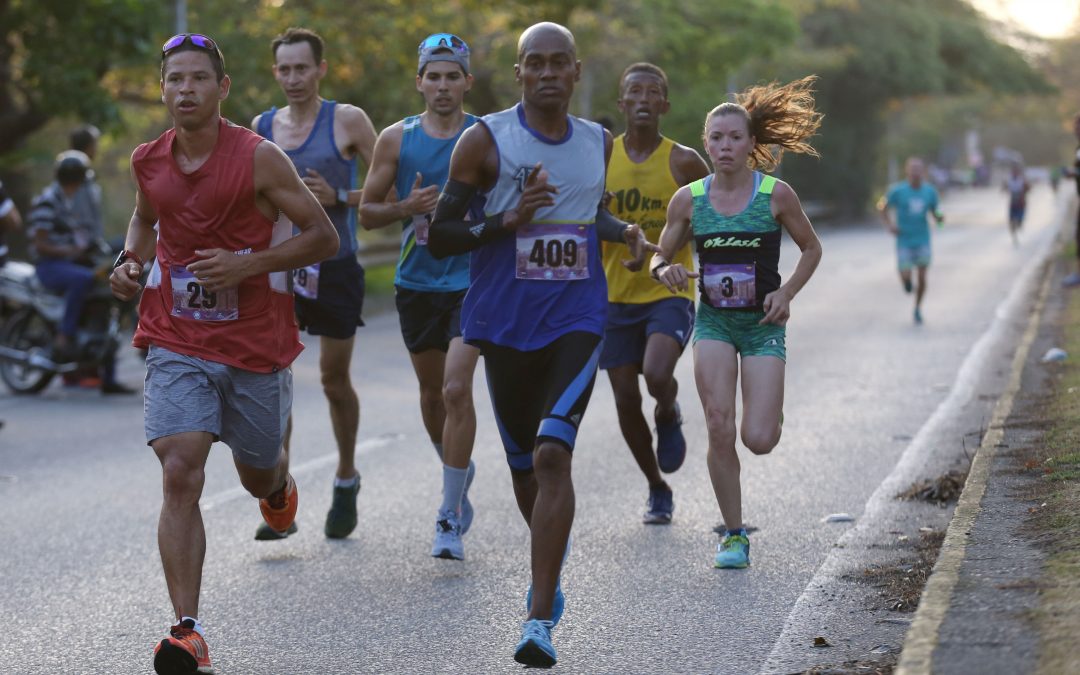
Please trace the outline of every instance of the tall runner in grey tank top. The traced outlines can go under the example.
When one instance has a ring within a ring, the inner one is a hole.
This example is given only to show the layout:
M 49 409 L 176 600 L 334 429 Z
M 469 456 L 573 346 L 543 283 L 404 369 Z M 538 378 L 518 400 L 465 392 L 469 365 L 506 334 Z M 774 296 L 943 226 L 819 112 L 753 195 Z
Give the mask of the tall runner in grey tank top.
M 359 421 L 359 401 L 349 375 L 357 324 L 362 326 L 363 272 L 356 259 L 355 210 L 362 192 L 356 188 L 356 158 L 370 166 L 376 132 L 365 111 L 354 106 L 326 101 L 319 96 L 319 84 L 327 69 L 321 37 L 303 28 L 292 28 L 273 39 L 274 75 L 288 101 L 288 106 L 263 113 L 253 120 L 252 128 L 281 147 L 295 164 L 302 179 L 323 206 L 338 230 L 340 243 L 336 256 L 293 272 L 297 316 L 302 329 L 320 337 L 320 371 L 338 451 L 332 504 L 323 529 L 328 538 L 345 538 L 352 532 L 357 523 L 356 500 L 361 482 L 354 457 Z M 259 540 L 277 540 L 284 536 L 260 524 L 254 537 Z M 289 436 L 284 447 L 290 451 Z
M 526 596 L 527 617 L 513 658 L 527 665 L 547 667 L 557 662 L 550 635 L 566 604 L 558 582 L 574 514 L 574 494 L 570 474 L 577 429 L 587 406 L 595 376 L 606 305 L 606 286 L 598 252 L 599 239 L 627 242 L 635 259 L 628 265 L 639 267 L 646 248 L 640 229 L 617 220 L 601 206 L 611 136 L 598 125 L 568 115 L 569 101 L 581 71 L 572 34 L 563 26 L 546 22 L 527 29 L 520 38 L 515 71 L 524 91 L 519 106 L 486 117 L 464 133 L 452 156 L 449 177 L 437 204 L 428 244 L 436 258 L 472 250 L 471 279 L 463 317 L 465 340 L 482 348 L 489 387 L 520 510 L 531 530 L 532 585 Z M 478 192 L 484 193 L 487 204 L 466 213 Z
M 461 336 L 461 307 L 468 284 L 468 253 L 436 260 L 428 250 L 426 229 L 448 173 L 451 154 L 459 137 L 477 118 L 462 111 L 463 100 L 472 83 L 468 45 L 459 37 L 443 33 L 431 35 L 419 44 L 416 86 L 425 99 L 425 113 L 395 123 L 380 133 L 361 205 L 361 224 L 366 230 L 400 224 L 403 232 L 401 257 L 398 264 L 395 296 L 403 337 L 419 382 L 421 413 L 427 432 L 441 459 L 443 479 L 441 503 L 437 513 L 431 556 L 447 559 L 464 560 L 463 536 L 472 524 L 473 510 L 467 491 L 476 470 L 471 460 L 476 424 L 471 387 L 480 350 L 464 342 Z M 396 200 L 387 200 L 392 189 Z

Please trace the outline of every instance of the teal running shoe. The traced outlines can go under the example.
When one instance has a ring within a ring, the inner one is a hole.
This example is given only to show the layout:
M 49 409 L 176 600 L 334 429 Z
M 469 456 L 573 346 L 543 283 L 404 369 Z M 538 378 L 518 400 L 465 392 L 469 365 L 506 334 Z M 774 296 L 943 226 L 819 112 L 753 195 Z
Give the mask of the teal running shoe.
M 531 619 L 524 622 L 522 636 L 515 650 L 514 658 L 516 662 L 523 664 L 527 666 L 549 668 L 555 665 L 557 661 L 556 651 L 551 642 L 551 630 L 553 626 L 552 622 L 536 619 Z
M 435 529 L 435 535 L 431 555 L 437 558 L 459 560 L 464 560 L 464 555 L 460 524 L 454 512 L 449 510 L 440 510 L 438 514 Z
M 351 486 L 342 487 L 334 486 L 333 491 L 332 504 L 325 521 L 324 530 L 326 537 L 334 539 L 339 539 L 348 537 L 357 525 L 357 512 L 356 503 L 360 487 L 360 478 L 358 474 L 355 483 Z
M 742 534 L 727 534 L 718 546 L 714 562 L 714 568 L 730 569 L 735 568 L 746 568 L 749 564 L 749 552 L 750 546 L 747 536 Z
M 467 533 L 472 524 L 474 512 L 473 507 L 468 497 L 468 491 L 475 475 L 475 464 L 470 460 L 468 467 L 468 472 L 465 485 L 465 489 L 462 497 L 460 518 L 461 534 L 463 536 Z
M 923 325 L 923 318 L 920 309 L 916 307 L 913 314 L 914 323 L 917 325 Z

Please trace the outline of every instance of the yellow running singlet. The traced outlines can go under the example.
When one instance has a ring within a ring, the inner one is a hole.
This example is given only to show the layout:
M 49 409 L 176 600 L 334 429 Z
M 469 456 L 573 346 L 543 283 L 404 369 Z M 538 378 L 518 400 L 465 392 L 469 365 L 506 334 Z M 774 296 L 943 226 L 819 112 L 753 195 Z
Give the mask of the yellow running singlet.
M 650 243 L 658 243 L 665 222 L 668 202 L 679 187 L 670 172 L 670 155 L 675 143 L 663 136 L 659 147 L 641 164 L 631 162 L 625 151 L 623 134 L 614 139 L 611 158 L 608 165 L 606 189 L 614 195 L 608 205 L 611 213 L 622 220 L 640 225 Z M 603 263 L 607 279 L 609 302 L 639 304 L 649 303 L 673 297 L 684 297 L 691 300 L 695 297 L 693 279 L 686 291 L 673 295 L 662 285 L 651 278 L 648 271 L 648 255 L 644 269 L 632 273 L 621 264 L 623 260 L 629 258 L 627 245 L 604 241 L 603 246 Z M 676 255 L 672 263 L 682 263 L 689 271 L 694 269 L 691 247 L 688 242 Z

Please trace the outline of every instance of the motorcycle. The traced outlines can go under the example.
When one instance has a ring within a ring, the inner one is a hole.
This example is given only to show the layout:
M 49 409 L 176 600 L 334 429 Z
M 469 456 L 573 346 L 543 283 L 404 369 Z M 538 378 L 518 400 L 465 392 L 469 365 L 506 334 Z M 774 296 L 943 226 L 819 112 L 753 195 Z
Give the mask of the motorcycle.
M 98 366 L 115 357 L 119 344 L 120 305 L 113 297 L 105 281 L 111 271 L 111 265 L 104 257 L 95 268 L 96 283 L 87 297 L 79 321 L 74 348 L 75 360 L 68 363 L 56 363 L 50 357 L 65 307 L 64 297 L 45 288 L 38 279 L 33 264 L 11 260 L 0 267 L 0 304 L 4 309 L 4 318 L 0 326 L 0 378 L 14 393 L 33 394 L 42 391 L 56 375 Z

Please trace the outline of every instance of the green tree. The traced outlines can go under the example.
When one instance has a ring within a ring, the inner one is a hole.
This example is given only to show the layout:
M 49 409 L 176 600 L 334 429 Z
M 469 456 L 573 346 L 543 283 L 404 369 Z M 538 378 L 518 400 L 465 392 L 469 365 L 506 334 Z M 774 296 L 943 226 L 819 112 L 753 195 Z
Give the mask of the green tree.
M 146 60 L 158 46 L 147 38 L 155 26 L 164 24 L 164 4 L 137 0 L 0 0 L 0 157 L 15 150 L 28 135 L 43 127 L 50 118 L 69 114 L 92 123 L 109 124 L 118 120 L 117 102 L 103 80 L 114 69 Z
M 824 158 L 820 161 L 796 156 L 785 162 L 785 174 L 797 182 L 802 195 L 832 202 L 848 215 L 862 212 L 872 202 L 886 129 L 885 114 L 890 103 L 907 97 L 985 91 L 997 93 L 1048 93 L 1050 87 L 1017 50 L 992 38 L 984 17 L 962 0 L 819 0 L 804 5 L 802 42 L 788 58 L 798 62 L 797 73 L 814 72 L 821 76 L 817 98 L 819 109 L 825 113 L 824 124 L 815 144 Z

